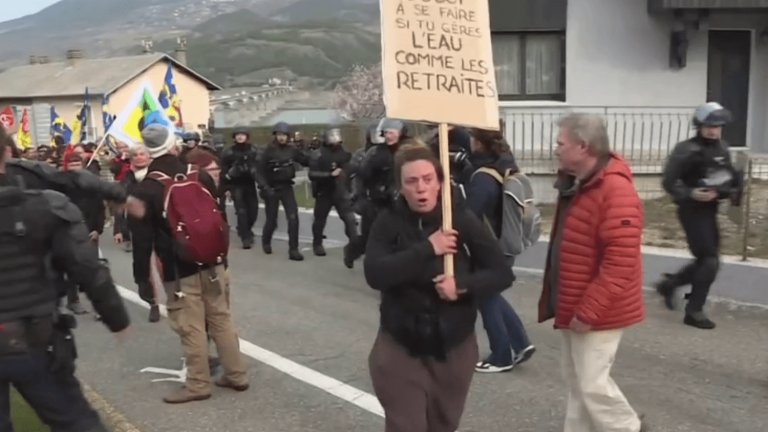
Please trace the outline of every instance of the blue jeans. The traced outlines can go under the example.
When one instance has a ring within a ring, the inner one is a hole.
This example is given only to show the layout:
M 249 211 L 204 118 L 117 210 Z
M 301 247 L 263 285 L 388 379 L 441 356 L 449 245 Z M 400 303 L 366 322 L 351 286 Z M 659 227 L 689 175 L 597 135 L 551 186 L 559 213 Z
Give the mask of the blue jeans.
M 48 370 L 49 360 L 46 353 L 38 351 L 22 355 L 15 355 L 0 357 L 0 432 L 13 432 L 10 415 L 10 385 L 13 385 L 35 411 L 42 422 L 49 426 L 53 432 L 107 432 L 97 413 L 92 409 L 83 394 L 75 375 L 62 373 L 54 374 Z
M 488 335 L 491 352 L 490 356 L 487 360 L 493 364 L 499 366 L 512 364 L 514 359 L 513 353 L 519 353 L 529 346 L 530 342 L 522 322 L 512 307 L 500 293 L 480 301 L 479 307 L 484 327 Z

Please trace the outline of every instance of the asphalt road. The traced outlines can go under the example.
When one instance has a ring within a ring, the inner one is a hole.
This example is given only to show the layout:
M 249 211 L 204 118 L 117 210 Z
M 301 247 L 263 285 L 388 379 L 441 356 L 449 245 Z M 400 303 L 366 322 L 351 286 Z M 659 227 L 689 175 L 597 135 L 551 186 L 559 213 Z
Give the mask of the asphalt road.
M 741 263 L 734 260 L 723 260 L 718 278 L 711 291 L 711 295 L 743 303 L 768 306 L 768 265 L 757 263 Z M 680 253 L 647 253 L 643 254 L 644 268 L 644 284 L 651 287 L 664 272 L 675 272 L 689 262 L 690 257 L 685 250 Z M 539 242 L 516 259 L 515 267 L 521 272 L 540 273 L 545 267 L 548 242 Z M 347 244 L 342 222 L 333 214 L 329 218 L 325 234 L 327 238 L 326 243 L 330 246 L 337 246 Z M 312 210 L 300 210 L 300 236 L 306 241 L 311 243 Z M 285 238 L 286 221 L 281 207 L 278 229 L 279 238 Z M 264 220 L 263 207 L 254 232 L 259 236 Z M 234 245 L 239 247 L 239 241 L 235 240 Z
M 247 351 L 252 388 L 244 394 L 215 388 L 211 400 L 171 407 L 160 400 L 180 383 L 151 381 L 168 376 L 139 372 L 146 366 L 180 370 L 182 354 L 178 340 L 164 320 L 156 324 L 147 323 L 147 309 L 127 301 L 134 323 L 133 334 L 124 345 L 117 345 L 104 327 L 87 316 L 80 319 L 77 337 L 80 350 L 79 375 L 144 432 L 249 431 L 279 432 L 332 431 L 382 431 L 383 421 L 377 410 L 367 369 L 367 357 L 378 328 L 378 295 L 366 285 L 359 265 L 351 271 L 343 267 L 340 248 L 330 249 L 327 258 L 308 256 L 304 262 L 289 262 L 285 242 L 274 242 L 276 253 L 266 257 L 258 247 L 246 252 L 234 246 L 231 255 L 233 315 L 241 338 L 241 350 Z M 768 430 L 768 310 L 720 302 L 711 306 L 711 316 L 719 325 L 715 331 L 702 331 L 682 325 L 682 314 L 666 312 L 649 293 L 647 322 L 628 330 L 616 360 L 614 376 L 637 411 L 645 414 L 656 432 L 763 432 Z M 536 324 L 535 312 L 542 277 L 534 272 L 518 272 L 518 280 L 505 294 L 519 312 L 538 351 L 531 361 L 507 374 L 476 375 L 461 428 L 461 432 L 561 432 L 566 396 L 559 371 L 559 336 L 550 323 Z M 118 283 L 133 291 L 130 256 L 105 241 L 103 249 Z M 478 332 L 482 353 L 487 351 L 487 342 L 479 323 Z M 136 295 L 126 291 L 126 297 L 135 300 Z M 310 228 L 303 222 L 303 233 Z

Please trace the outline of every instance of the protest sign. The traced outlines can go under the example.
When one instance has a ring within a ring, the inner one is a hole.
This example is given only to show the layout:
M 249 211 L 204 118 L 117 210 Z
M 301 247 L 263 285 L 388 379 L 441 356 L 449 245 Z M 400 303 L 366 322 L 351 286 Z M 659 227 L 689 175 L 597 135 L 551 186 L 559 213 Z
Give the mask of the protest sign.
M 499 126 L 498 103 L 491 42 L 488 0 L 381 0 L 382 42 L 384 97 L 388 117 L 406 120 L 444 123 L 497 130 Z

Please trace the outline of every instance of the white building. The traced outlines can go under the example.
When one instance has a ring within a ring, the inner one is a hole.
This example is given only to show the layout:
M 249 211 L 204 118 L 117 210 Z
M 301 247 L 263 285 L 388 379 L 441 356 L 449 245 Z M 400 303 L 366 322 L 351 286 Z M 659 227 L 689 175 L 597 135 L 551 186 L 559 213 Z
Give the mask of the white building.
M 733 112 L 734 121 L 723 133 L 732 146 L 746 146 L 754 153 L 768 153 L 768 0 L 490 0 L 494 55 L 505 133 L 519 160 L 528 160 L 527 169 L 543 173 L 551 171 L 556 129 L 553 123 L 566 110 L 598 112 L 606 116 L 614 148 L 632 161 L 636 172 L 658 173 L 672 145 L 692 134 L 690 120 L 695 107 L 708 101 L 717 101 Z

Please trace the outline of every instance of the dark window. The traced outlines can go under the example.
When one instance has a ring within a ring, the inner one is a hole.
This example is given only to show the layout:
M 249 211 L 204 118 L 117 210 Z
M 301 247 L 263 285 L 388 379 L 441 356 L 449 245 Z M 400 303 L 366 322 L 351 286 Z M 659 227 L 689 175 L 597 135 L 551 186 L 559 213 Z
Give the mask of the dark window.
M 565 101 L 565 36 L 563 32 L 531 32 L 525 33 L 515 32 L 513 33 L 492 33 L 492 39 L 494 62 L 498 91 L 500 100 L 548 100 Z

